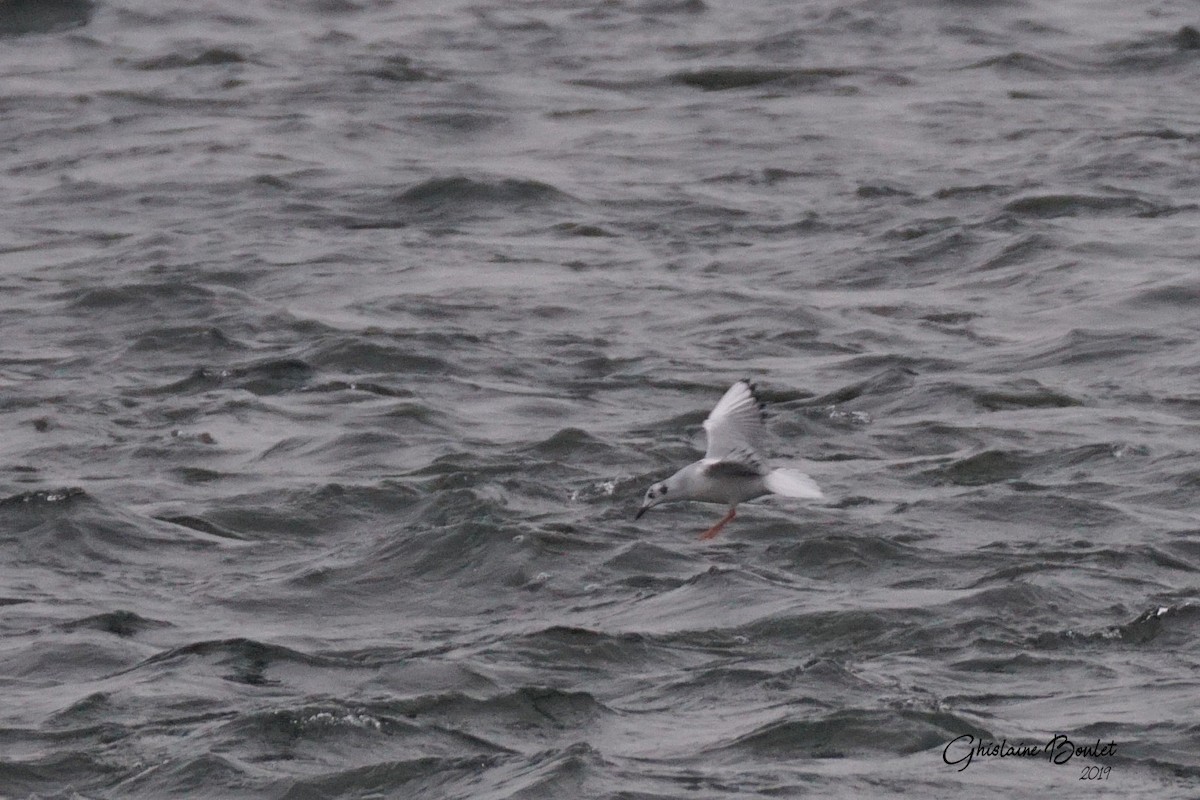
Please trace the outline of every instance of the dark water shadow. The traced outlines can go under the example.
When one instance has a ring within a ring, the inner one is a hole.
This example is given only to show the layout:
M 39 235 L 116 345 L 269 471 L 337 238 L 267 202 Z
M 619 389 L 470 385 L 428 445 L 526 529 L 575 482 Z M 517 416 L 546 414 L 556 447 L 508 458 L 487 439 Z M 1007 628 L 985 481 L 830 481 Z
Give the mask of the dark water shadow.
M 0 3 L 0 37 L 47 33 L 85 26 L 90 21 L 94 8 L 94 3 L 89 0 L 6 0 Z

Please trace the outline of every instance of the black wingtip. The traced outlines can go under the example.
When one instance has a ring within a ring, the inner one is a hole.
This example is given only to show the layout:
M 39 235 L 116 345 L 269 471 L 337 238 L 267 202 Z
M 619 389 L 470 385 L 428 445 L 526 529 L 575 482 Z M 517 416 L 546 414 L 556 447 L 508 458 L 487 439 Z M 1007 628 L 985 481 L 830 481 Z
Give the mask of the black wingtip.
M 758 407 L 765 420 L 766 414 L 767 403 L 763 401 L 758 392 L 758 386 L 750 377 L 742 378 L 742 382 L 746 384 L 750 392 L 752 398 Z

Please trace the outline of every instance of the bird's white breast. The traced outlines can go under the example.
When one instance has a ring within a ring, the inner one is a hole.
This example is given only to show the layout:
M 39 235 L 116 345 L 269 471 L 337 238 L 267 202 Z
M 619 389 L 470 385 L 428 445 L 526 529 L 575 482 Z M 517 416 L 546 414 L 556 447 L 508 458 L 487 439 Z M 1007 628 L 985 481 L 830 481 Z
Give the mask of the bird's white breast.
M 703 460 L 688 467 L 687 490 L 690 499 L 704 502 L 721 503 L 732 506 L 768 493 L 765 487 L 762 476 L 756 475 L 737 476 L 723 475 L 712 477 L 706 474 L 706 468 L 710 465 Z

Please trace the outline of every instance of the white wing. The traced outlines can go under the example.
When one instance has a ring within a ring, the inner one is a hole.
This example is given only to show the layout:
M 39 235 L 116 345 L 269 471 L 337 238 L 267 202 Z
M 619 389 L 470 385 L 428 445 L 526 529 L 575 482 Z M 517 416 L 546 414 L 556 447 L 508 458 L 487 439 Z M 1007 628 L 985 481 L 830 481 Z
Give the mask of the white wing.
M 754 385 L 748 380 L 741 380 L 734 384 L 719 401 L 703 424 L 707 435 L 706 461 L 727 461 L 751 464 L 761 469 L 764 461 L 762 454 L 766 438 L 766 430 L 764 422 L 764 404 L 757 397 Z
M 820 488 L 812 478 L 806 474 L 793 469 L 781 469 L 774 470 L 765 476 L 765 486 L 772 493 L 788 497 L 812 499 L 823 499 L 824 495 Z

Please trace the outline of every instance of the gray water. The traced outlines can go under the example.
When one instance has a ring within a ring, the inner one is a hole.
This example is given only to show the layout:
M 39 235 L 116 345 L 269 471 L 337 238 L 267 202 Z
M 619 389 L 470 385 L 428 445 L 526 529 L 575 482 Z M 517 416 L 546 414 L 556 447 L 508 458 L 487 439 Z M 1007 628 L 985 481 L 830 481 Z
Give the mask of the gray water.
M 1200 773 L 1200 467 L 1200 236 L 1200 8 L 1185 2 L 911 0 L 801 3 L 706 0 L 174 3 L 11 0 L 0 5 L 0 156 L 5 224 L 0 229 L 0 796 L 7 798 L 691 798 L 921 796 L 1194 797 Z M 754 376 L 771 406 L 772 458 L 810 472 L 829 499 L 747 503 L 719 539 L 696 541 L 724 509 L 698 504 L 665 506 L 633 522 L 643 490 L 702 452 L 701 421 L 731 381 Z M 967 742 L 1047 745 L 1053 736 L 1116 748 L 1070 759 L 977 756 L 960 771 Z

